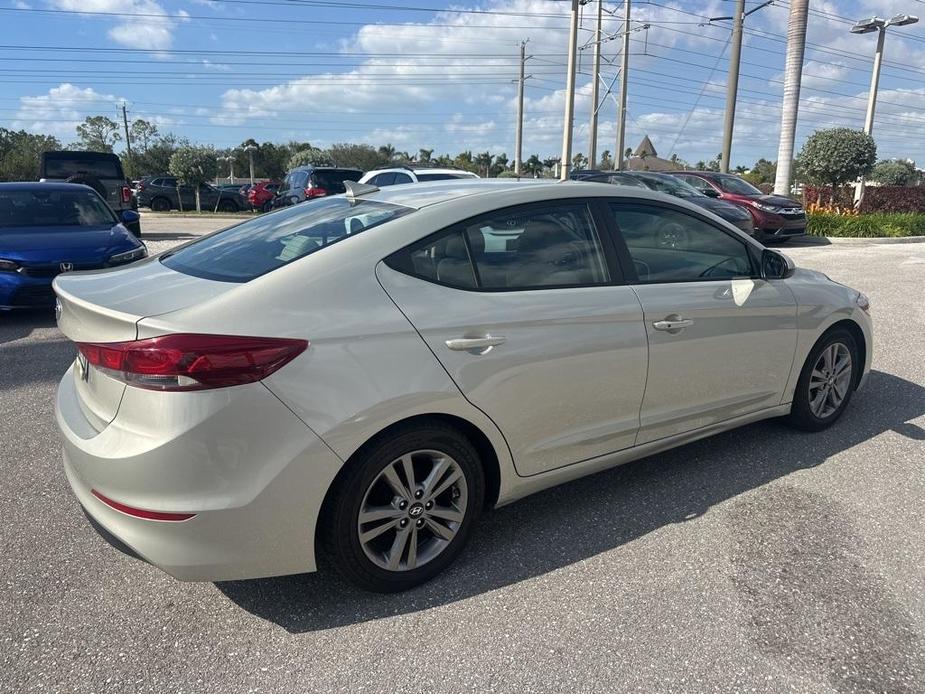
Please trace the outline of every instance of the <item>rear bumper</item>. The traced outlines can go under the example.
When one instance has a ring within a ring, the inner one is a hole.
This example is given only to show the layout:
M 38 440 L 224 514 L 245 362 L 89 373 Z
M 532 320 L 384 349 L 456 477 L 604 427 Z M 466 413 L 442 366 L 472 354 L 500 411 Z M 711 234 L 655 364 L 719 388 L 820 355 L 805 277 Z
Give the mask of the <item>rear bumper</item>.
M 70 368 L 58 386 L 55 411 L 63 442 L 64 471 L 78 501 L 97 525 L 136 555 L 181 580 L 233 580 L 307 572 L 315 569 L 314 540 L 316 522 L 326 493 L 342 462 L 299 420 L 261 384 L 212 391 L 178 413 L 152 408 L 150 396 L 180 395 L 127 389 L 118 414 L 110 424 L 97 433 L 82 413 Z M 134 508 L 196 515 L 185 521 L 151 521 L 116 510 L 93 495 L 92 490 Z M 122 425 L 120 418 L 134 425 Z

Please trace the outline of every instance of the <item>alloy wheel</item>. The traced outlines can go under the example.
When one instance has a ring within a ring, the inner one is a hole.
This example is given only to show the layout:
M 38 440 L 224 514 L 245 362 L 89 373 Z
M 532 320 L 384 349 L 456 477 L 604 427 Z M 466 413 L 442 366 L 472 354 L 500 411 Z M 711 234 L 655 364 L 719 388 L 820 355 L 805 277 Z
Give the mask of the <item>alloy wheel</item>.
M 819 356 L 813 368 L 809 381 L 809 404 L 812 414 L 821 419 L 828 417 L 837 411 L 844 401 L 850 389 L 852 373 L 852 359 L 850 350 L 844 343 L 834 342 L 826 347 Z
M 390 462 L 373 480 L 365 492 L 357 520 L 357 534 L 364 553 L 376 566 L 389 571 L 410 571 L 431 561 L 443 552 L 456 536 L 465 517 L 468 503 L 468 488 L 465 476 L 459 464 L 447 454 L 434 450 L 416 450 Z

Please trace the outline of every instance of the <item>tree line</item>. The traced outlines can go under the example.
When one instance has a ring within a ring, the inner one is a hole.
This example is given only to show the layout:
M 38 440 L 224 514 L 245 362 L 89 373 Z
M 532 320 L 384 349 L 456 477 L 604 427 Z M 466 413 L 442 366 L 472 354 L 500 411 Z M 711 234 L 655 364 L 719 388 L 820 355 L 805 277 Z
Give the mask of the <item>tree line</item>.
M 132 156 L 124 145 L 119 152 L 126 174 L 131 178 L 171 173 L 208 181 L 229 177 L 233 171 L 237 178 L 249 177 L 252 157 L 255 178 L 281 180 L 288 170 L 300 165 L 333 165 L 367 170 L 384 165 L 410 163 L 462 169 L 487 177 L 513 176 L 513 162 L 506 153 L 474 152 L 469 149 L 456 154 L 434 154 L 434 149 L 421 148 L 414 152 L 402 151 L 389 144 L 376 147 L 367 144 L 338 143 L 326 148 L 315 147 L 309 142 L 292 141 L 285 143 L 264 142 L 248 139 L 236 147 L 224 148 L 197 145 L 170 132 L 161 132 L 155 123 L 136 118 L 129 123 L 128 132 Z M 920 185 L 923 179 L 912 161 L 904 160 L 876 160 L 876 146 L 869 135 L 846 128 L 816 131 L 807 141 L 795 162 L 795 181 L 839 186 L 863 175 L 884 185 Z M 124 139 L 124 126 L 105 116 L 89 116 L 75 128 L 76 141 L 64 144 L 54 136 L 0 128 L 0 181 L 37 180 L 40 154 L 45 151 L 64 149 L 112 152 Z M 739 166 L 734 171 L 755 185 L 772 185 L 776 174 L 776 162 L 761 157 L 752 167 Z M 537 154 L 532 154 L 522 162 L 522 174 L 531 177 L 552 176 L 560 160 L 556 157 L 542 158 Z M 669 159 L 680 169 L 719 171 L 720 156 L 691 164 L 675 154 Z M 605 150 L 596 166 L 604 171 L 614 167 L 610 150 Z M 573 169 L 586 169 L 590 163 L 582 153 L 576 153 L 571 162 Z M 629 148 L 625 153 L 628 159 L 633 153 Z

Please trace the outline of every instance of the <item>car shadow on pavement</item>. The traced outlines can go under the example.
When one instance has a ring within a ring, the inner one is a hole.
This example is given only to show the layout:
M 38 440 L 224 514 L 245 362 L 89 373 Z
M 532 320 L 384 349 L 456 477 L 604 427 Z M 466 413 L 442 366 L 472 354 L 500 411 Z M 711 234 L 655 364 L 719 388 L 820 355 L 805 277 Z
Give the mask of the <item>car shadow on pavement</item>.
M 820 465 L 833 456 L 890 430 L 915 441 L 925 438 L 925 431 L 912 421 L 925 413 L 925 387 L 876 370 L 835 427 L 815 435 L 797 432 L 776 421 L 766 421 L 703 440 L 554 488 L 485 514 L 478 523 L 466 551 L 452 567 L 429 583 L 404 593 L 388 595 L 372 594 L 351 587 L 324 565 L 318 573 L 267 579 L 216 583 L 216 587 L 239 606 L 294 633 L 326 629 L 421 610 L 460 600 L 541 575 L 615 548 L 669 524 L 680 523 L 707 513 L 711 507 L 797 471 Z
M 50 309 L 0 311 L 0 344 L 15 341 L 29 336 L 34 329 L 52 327 L 56 325 L 54 310 Z

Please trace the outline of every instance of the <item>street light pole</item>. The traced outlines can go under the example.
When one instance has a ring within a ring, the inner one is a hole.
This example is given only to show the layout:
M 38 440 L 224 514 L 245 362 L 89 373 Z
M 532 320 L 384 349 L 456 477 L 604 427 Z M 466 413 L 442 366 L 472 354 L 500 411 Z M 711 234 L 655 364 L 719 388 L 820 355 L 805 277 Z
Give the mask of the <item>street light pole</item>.
M 624 21 L 622 49 L 622 61 L 620 77 L 621 81 L 617 113 L 617 135 L 614 170 L 622 170 L 624 166 L 624 156 L 628 87 L 628 75 L 631 27 L 630 19 L 631 13 L 631 0 L 624 0 Z
M 254 144 L 250 144 L 244 147 L 248 154 L 249 164 L 249 172 L 250 184 L 253 185 L 254 183 L 254 169 L 253 152 L 258 149 Z
M 864 132 L 868 135 L 872 135 L 873 125 L 886 32 L 888 26 L 903 26 L 918 23 L 918 17 L 906 14 L 898 14 L 887 20 L 875 17 L 857 22 L 850 31 L 855 34 L 864 34 L 878 31 L 878 37 L 874 56 L 868 101 L 864 127 Z M 865 179 L 862 175 L 855 188 L 854 203 L 855 209 L 860 209 L 865 193 Z
M 574 109 L 576 74 L 577 52 L 577 38 L 579 15 L 579 0 L 572 0 L 567 67 L 567 76 L 564 117 L 562 147 L 559 176 L 560 180 L 568 180 L 571 161 L 572 137 L 572 130 L 574 118 Z
M 591 117 L 589 138 L 588 163 L 590 169 L 595 169 L 597 164 L 598 114 L 599 80 L 601 60 L 603 13 L 603 0 L 598 0 L 597 23 L 595 32 L 592 80 L 591 111 Z

